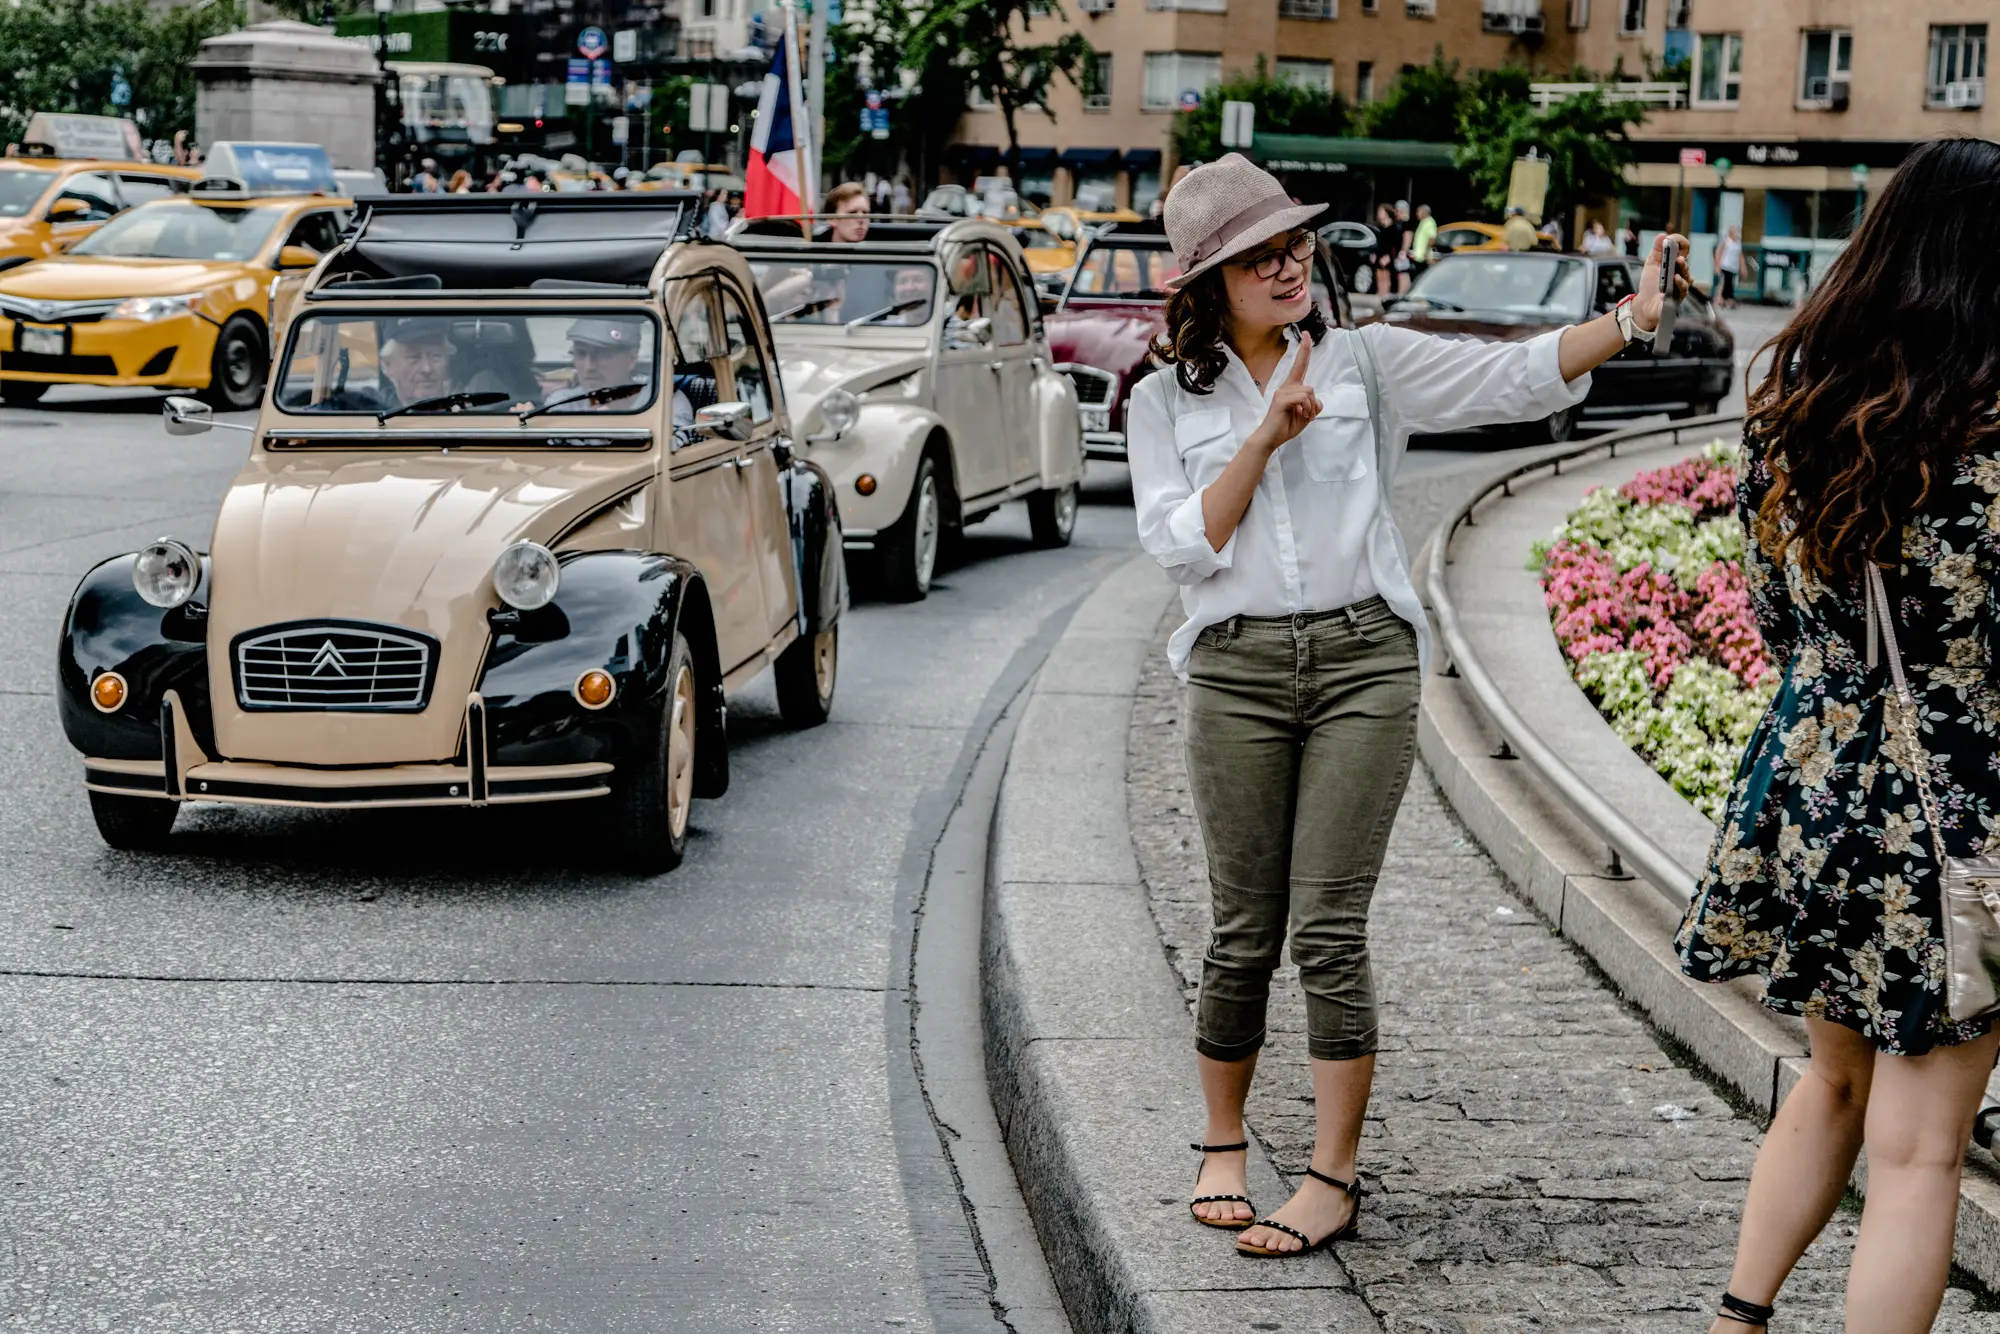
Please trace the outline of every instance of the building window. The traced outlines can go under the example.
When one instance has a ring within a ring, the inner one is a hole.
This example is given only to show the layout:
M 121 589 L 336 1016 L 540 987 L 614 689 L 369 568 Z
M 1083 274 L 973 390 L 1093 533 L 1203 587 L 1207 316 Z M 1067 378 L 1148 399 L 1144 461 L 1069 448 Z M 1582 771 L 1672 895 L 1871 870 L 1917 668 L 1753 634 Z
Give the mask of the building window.
M 1699 104 L 1734 105 L 1739 101 L 1742 46 L 1741 34 L 1704 33 L 1699 35 L 1695 102 Z
M 1374 101 L 1374 67 L 1373 62 L 1364 61 L 1357 64 L 1356 103 L 1365 104 Z
M 980 111 L 993 110 L 996 105 L 986 89 L 978 86 L 968 86 L 966 92 L 966 105 L 968 110 Z
M 1191 92 L 1198 95 L 1221 81 L 1221 58 L 1219 54 L 1172 52 L 1152 52 L 1145 55 L 1142 109 L 1156 111 L 1179 109 L 1183 94 Z
M 1300 88 L 1331 95 L 1333 89 L 1333 70 L 1331 62 L 1325 61 L 1280 58 L 1275 62 L 1275 73 L 1277 78 Z
M 1113 56 L 1109 53 L 1096 52 L 1084 66 L 1083 75 L 1083 103 L 1085 111 L 1104 111 L 1109 109 L 1112 86 Z
M 1669 0 L 1667 9 L 1665 27 L 1670 30 L 1684 30 L 1690 26 L 1691 0 Z
M 1568 25 L 1571 30 L 1582 30 L 1588 27 L 1590 13 L 1590 0 L 1569 0 L 1568 9 Z
M 1338 17 L 1338 0 L 1279 0 L 1279 17 L 1312 20 L 1332 20 Z
M 1226 0 L 1147 0 L 1147 9 L 1155 11 L 1173 11 L 1226 12 Z
M 1982 24 L 1932 25 L 1927 83 L 1927 104 L 1934 106 L 1970 107 L 1982 105 L 1988 25 Z
M 1646 17 L 1646 0 L 1621 0 L 1620 35 L 1634 35 L 1644 32 Z
M 1436 0 L 1406 0 L 1406 16 L 1410 18 L 1435 19 L 1436 15 Z
M 1800 103 L 1811 106 L 1845 106 L 1848 96 L 1853 35 L 1851 30 L 1809 30 L 1802 33 Z
M 1378 0 L 1361 0 L 1361 9 L 1364 14 L 1374 14 L 1378 12 Z

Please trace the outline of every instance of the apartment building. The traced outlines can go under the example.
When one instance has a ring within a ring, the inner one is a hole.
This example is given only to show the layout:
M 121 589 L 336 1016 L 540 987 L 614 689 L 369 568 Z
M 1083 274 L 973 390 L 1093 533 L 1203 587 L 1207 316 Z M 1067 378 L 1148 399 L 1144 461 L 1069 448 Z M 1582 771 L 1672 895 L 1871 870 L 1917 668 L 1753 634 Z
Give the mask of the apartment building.
M 1228 74 L 1253 72 L 1260 57 L 1274 74 L 1366 104 L 1382 94 L 1404 68 L 1428 63 L 1438 48 L 1470 69 L 1515 64 L 1548 71 L 1567 71 L 1573 63 L 1573 33 L 1563 20 L 1562 0 L 1062 0 L 1063 13 L 1035 20 L 1030 36 L 1071 26 L 1086 36 L 1097 53 L 1080 89 L 1058 80 L 1046 114 L 1031 110 L 1020 119 L 1024 191 L 1062 203 L 1074 197 L 1109 199 L 1144 210 L 1157 195 L 1171 159 L 1170 129 L 1175 111 Z M 998 111 L 974 106 L 959 126 L 952 168 L 966 177 L 991 168 L 1007 145 Z
M 1628 73 L 1666 69 L 1685 89 L 1663 95 L 1654 85 L 1652 114 L 1636 135 L 1640 150 L 1625 208 L 1648 226 L 1674 222 L 1694 236 L 1740 224 L 1746 241 L 1816 253 L 1850 230 L 1857 207 L 1884 184 L 1913 143 L 1947 134 L 2000 137 L 2000 110 L 1986 105 L 1986 52 L 1990 24 L 2000 20 L 1994 0 L 1566 0 L 1565 22 L 1579 63 L 1601 70 L 1620 62 Z

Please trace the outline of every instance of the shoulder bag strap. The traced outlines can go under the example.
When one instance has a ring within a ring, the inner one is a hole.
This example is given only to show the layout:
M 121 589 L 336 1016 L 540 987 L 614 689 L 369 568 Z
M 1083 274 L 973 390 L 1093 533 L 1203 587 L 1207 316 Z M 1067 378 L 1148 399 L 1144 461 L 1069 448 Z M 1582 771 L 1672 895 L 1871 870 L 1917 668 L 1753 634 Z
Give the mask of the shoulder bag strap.
M 1887 597 L 1879 566 L 1871 559 L 1866 562 L 1866 581 L 1864 589 L 1864 613 L 1868 667 L 1877 666 L 1876 637 L 1878 629 L 1887 654 L 1892 683 L 1907 726 L 1911 728 L 1910 744 L 1920 757 L 1914 776 L 1927 822 L 1930 826 L 1933 848 L 1941 870 L 1946 862 L 1939 817 L 1928 779 L 1928 756 L 1921 751 L 1918 729 L 1919 714 L 1908 684 L 1895 630 L 1895 615 Z
M 1370 425 L 1378 463 L 1378 475 L 1386 478 L 1388 474 L 1388 443 L 1381 417 L 1379 377 L 1375 355 L 1366 338 L 1355 328 L 1344 328 L 1343 332 L 1347 338 L 1351 353 L 1361 371 L 1369 410 Z

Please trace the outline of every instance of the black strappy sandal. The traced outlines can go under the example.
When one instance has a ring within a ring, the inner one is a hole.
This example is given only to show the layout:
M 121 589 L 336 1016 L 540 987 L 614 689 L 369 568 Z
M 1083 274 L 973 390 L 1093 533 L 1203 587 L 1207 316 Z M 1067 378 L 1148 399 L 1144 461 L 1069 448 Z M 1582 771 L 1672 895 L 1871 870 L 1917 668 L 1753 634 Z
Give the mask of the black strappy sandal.
M 1313 1253 L 1357 1234 L 1362 1190 L 1358 1175 L 1353 1182 L 1339 1181 L 1307 1167 L 1306 1175 L 1347 1193 L 1353 1202 L 1353 1211 L 1345 1224 L 1316 1242 L 1300 1231 L 1270 1218 L 1258 1219 L 1256 1225 L 1274 1229 L 1297 1239 L 1302 1245 L 1298 1251 L 1282 1251 L 1247 1244 L 1239 1239 L 1237 1249 L 1240 1254 L 1260 1258 L 1293 1258 Z
M 1768 1326 L 1776 1308 L 1771 1305 L 1758 1305 L 1737 1297 L 1725 1291 L 1720 1300 L 1718 1316 L 1737 1323 L 1754 1326 Z
M 1213 1194 L 1196 1197 L 1189 1204 L 1190 1213 L 1199 1224 L 1224 1230 L 1241 1231 L 1253 1225 L 1252 1220 L 1232 1219 L 1208 1219 L 1195 1212 L 1195 1207 L 1204 1203 L 1237 1202 L 1250 1206 L 1254 1216 L 1254 1204 L 1247 1196 L 1238 1194 Z M 1205 1145 L 1198 1142 L 1190 1143 L 1190 1148 L 1204 1155 L 1211 1153 L 1247 1151 L 1249 1143 L 1245 1142 L 1226 1145 Z M 1198 1167 L 1195 1185 L 1199 1187 L 1202 1171 Z

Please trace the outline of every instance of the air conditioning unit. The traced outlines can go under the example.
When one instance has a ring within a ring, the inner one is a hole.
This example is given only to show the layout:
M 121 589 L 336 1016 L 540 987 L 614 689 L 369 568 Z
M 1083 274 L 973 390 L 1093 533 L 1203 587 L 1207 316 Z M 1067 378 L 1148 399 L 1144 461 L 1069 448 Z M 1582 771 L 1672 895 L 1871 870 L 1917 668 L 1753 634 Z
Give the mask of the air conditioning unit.
M 1984 80 L 1963 80 L 1950 83 L 1945 86 L 1944 103 L 1946 107 L 1956 109 L 1977 109 L 1984 105 Z
M 1517 36 L 1532 33 L 1542 33 L 1544 29 L 1544 19 L 1540 14 L 1530 15 L 1489 12 L 1484 13 L 1482 20 L 1482 30 L 1489 33 L 1509 33 Z
M 1809 102 L 1823 102 L 1830 98 L 1831 79 L 1825 76 L 1808 77 L 1805 83 L 1804 99 Z
M 1116 0 L 1078 0 L 1078 8 L 1081 12 L 1094 15 L 1110 12 L 1115 9 Z
M 1851 85 L 1848 80 L 1839 79 L 1830 81 L 1827 103 L 1830 110 L 1838 112 L 1847 110 L 1850 103 Z

